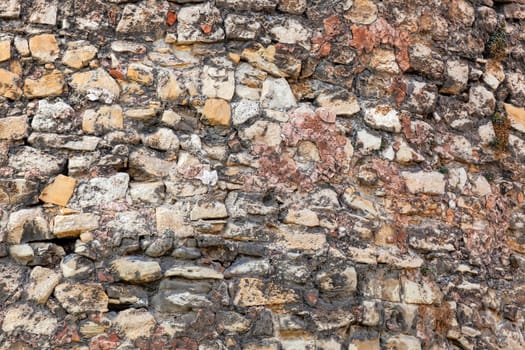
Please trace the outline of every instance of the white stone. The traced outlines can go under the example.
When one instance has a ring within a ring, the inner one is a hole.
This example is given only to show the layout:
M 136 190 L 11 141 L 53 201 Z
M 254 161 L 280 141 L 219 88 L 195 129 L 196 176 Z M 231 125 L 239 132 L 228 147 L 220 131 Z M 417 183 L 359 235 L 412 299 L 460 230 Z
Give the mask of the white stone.
M 444 175 L 438 172 L 428 172 L 421 171 L 417 172 L 402 172 L 401 174 L 405 181 L 408 189 L 410 193 L 442 194 L 444 193 L 445 187 Z
M 48 312 L 34 307 L 29 304 L 17 304 L 9 306 L 5 312 L 2 324 L 2 332 L 10 333 L 18 329 L 19 330 L 33 334 L 51 336 L 58 328 L 58 319 Z
M 262 108 L 265 108 L 279 110 L 286 110 L 296 106 L 297 104 L 296 100 L 288 83 L 286 79 L 282 78 L 276 78 L 268 77 L 263 83 L 260 101 Z
M 192 280 L 199 279 L 221 279 L 225 278 L 223 274 L 211 268 L 202 266 L 175 266 L 170 268 L 164 273 L 164 277 L 181 277 Z
M 478 175 L 474 181 L 472 181 L 472 191 L 475 195 L 482 196 L 490 195 L 492 192 L 491 187 L 489 183 L 485 177 L 481 175 Z
M 301 46 L 307 50 L 310 50 L 310 31 L 298 20 L 292 17 L 293 18 L 287 17 L 283 18 L 277 18 L 272 21 L 269 25 L 270 25 L 269 33 L 274 37 L 277 42 L 288 44 L 297 44 Z
M 390 132 L 394 132 L 399 133 L 401 130 L 401 124 L 399 116 L 399 112 L 394 108 L 388 105 L 380 105 L 378 106 L 364 109 L 364 119 L 366 124 L 373 128 Z
M 155 319 L 151 313 L 144 309 L 125 309 L 127 310 L 120 311 L 113 321 L 114 326 L 125 334 L 126 338 L 134 340 L 140 337 L 148 338 L 151 334 L 156 324 Z
M 30 275 L 29 284 L 26 289 L 27 295 L 28 300 L 34 301 L 40 304 L 45 304 L 52 293 L 55 287 L 60 281 L 62 277 L 60 273 L 57 273 L 51 269 L 39 266 L 35 266 L 32 271 Z
M 381 137 L 376 136 L 363 129 L 364 130 L 359 130 L 357 133 L 357 144 L 360 145 L 362 149 L 366 152 L 368 152 L 380 149 L 382 140 Z
M 244 123 L 252 118 L 257 117 L 260 113 L 259 102 L 246 99 L 243 99 L 238 102 L 232 103 L 233 112 L 232 117 L 232 121 L 234 125 L 239 125 Z

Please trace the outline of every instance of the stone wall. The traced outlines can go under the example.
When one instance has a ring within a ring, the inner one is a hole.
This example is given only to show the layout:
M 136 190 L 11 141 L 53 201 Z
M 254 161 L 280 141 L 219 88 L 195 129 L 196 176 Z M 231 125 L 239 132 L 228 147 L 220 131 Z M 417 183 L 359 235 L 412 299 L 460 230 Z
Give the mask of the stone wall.
M 140 349 L 353 350 L 524 349 L 525 315 L 525 0 L 517 0 L 49 0 L 1 0 L 0 5 L 0 349 Z

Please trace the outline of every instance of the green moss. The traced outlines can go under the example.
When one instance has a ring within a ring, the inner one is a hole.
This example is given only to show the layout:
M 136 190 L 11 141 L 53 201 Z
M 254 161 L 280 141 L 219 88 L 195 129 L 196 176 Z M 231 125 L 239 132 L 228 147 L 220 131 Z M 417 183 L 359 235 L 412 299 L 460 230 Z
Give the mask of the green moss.
M 489 40 L 487 44 L 487 50 L 489 57 L 500 60 L 504 58 L 506 54 L 506 50 L 507 46 L 506 40 L 505 25 L 501 23 L 496 30 L 491 34 Z

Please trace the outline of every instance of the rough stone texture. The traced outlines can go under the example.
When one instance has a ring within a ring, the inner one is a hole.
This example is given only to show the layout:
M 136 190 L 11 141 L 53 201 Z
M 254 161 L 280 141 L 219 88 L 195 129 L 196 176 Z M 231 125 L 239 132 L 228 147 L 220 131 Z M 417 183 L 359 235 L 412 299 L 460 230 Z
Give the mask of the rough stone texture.
M 525 257 L 525 2 L 521 0 L 378 1 L 363 0 L 1 0 L 0 11 L 0 350 L 45 349 L 108 350 L 144 349 L 235 350 L 524 349 Z

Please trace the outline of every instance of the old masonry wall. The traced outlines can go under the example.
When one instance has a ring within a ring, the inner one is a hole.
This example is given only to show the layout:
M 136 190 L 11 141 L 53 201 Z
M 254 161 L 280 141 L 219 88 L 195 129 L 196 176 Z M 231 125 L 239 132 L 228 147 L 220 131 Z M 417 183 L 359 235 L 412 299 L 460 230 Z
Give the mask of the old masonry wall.
M 0 5 L 0 350 L 65 349 L 314 350 L 525 349 L 525 0 L 1 0 Z

